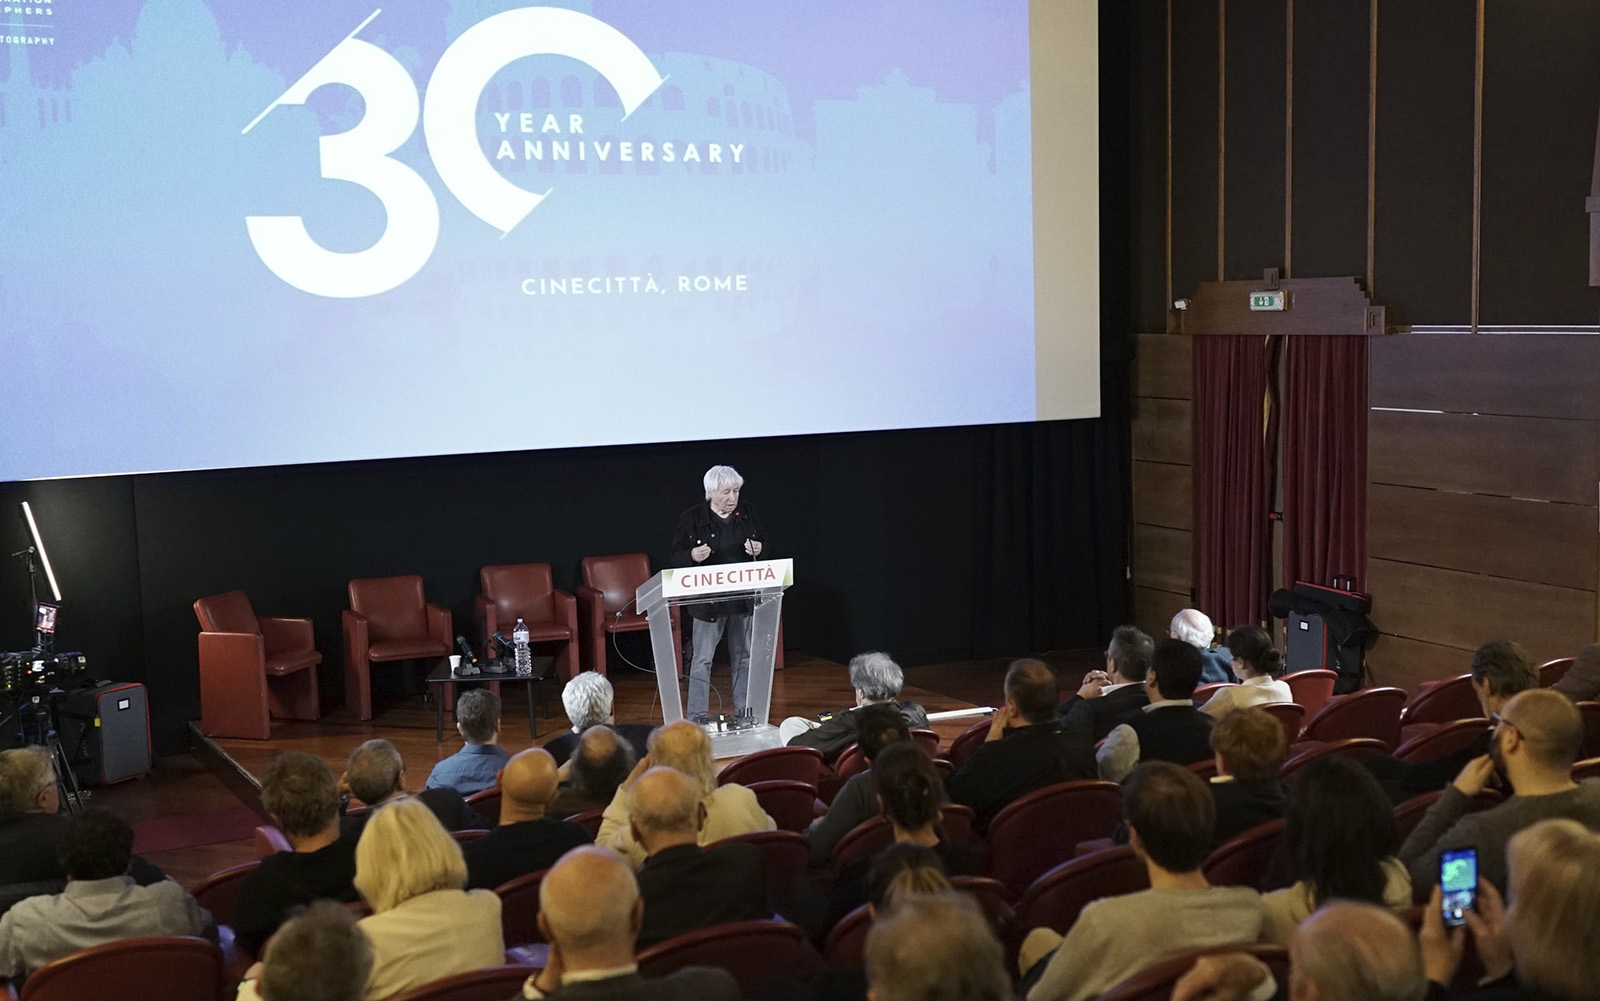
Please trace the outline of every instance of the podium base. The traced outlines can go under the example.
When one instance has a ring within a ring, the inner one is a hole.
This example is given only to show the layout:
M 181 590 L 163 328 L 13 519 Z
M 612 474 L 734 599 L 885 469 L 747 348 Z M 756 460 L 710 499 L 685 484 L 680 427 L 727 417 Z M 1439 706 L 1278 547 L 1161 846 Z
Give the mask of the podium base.
M 724 731 L 716 730 L 714 724 L 704 726 L 711 738 L 713 759 L 740 757 L 758 751 L 782 746 L 779 728 L 770 724 L 766 724 L 744 729 Z

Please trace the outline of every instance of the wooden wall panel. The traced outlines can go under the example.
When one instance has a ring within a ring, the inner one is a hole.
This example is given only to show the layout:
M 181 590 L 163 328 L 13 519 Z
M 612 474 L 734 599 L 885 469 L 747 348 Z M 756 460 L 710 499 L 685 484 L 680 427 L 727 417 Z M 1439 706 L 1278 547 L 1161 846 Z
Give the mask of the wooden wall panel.
M 1415 334 L 1371 339 L 1369 404 L 1374 407 L 1592 420 L 1600 420 L 1600 336 L 1529 334 Z
M 1192 458 L 1191 403 L 1186 400 L 1168 400 L 1135 397 L 1132 402 L 1133 417 L 1132 422 L 1133 459 L 1138 460 L 1188 464 Z
M 1422 682 L 1442 679 L 1466 673 L 1470 668 L 1472 651 L 1393 636 L 1384 636 L 1368 651 L 1366 659 L 1372 686 L 1395 686 L 1414 692 Z
M 1190 595 L 1186 592 L 1181 594 L 1137 585 L 1134 589 L 1134 624 L 1157 641 L 1167 636 L 1172 618 L 1180 611 L 1190 605 Z
M 1193 487 L 1192 466 L 1186 465 L 1138 461 L 1133 463 L 1132 481 L 1133 487 L 1133 520 L 1139 524 L 1160 526 L 1188 531 L 1193 528 Z
M 1182 335 L 1158 333 L 1135 335 L 1135 357 L 1133 365 L 1133 396 L 1190 400 L 1192 393 L 1192 338 Z
M 1369 551 L 1372 557 L 1473 572 L 1576 589 L 1595 590 L 1597 575 L 1597 515 L 1596 507 L 1437 491 L 1374 483 L 1368 493 Z
M 1135 525 L 1133 532 L 1133 566 L 1134 580 L 1140 585 L 1173 592 L 1184 592 L 1188 590 L 1193 576 L 1192 565 L 1192 532 L 1150 525 Z
M 1398 412 L 1375 410 L 1369 414 L 1369 482 L 1414 486 L 1581 504 L 1595 503 L 1597 475 L 1595 423 L 1534 418 Z
M 1540 660 L 1573 654 L 1581 645 L 1592 641 L 1595 629 L 1595 591 L 1556 587 L 1379 559 L 1368 559 L 1368 589 L 1374 599 L 1373 621 L 1385 634 L 1469 650 L 1491 640 L 1508 637 L 1518 641 Z

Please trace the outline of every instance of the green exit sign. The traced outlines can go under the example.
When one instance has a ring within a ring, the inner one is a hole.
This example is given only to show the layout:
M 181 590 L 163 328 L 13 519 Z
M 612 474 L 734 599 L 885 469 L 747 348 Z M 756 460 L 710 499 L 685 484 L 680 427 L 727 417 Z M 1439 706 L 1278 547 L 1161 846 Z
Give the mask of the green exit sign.
M 1286 301 L 1287 297 L 1285 290 L 1280 289 L 1255 292 L 1250 293 L 1249 307 L 1253 311 L 1284 311 L 1287 305 Z

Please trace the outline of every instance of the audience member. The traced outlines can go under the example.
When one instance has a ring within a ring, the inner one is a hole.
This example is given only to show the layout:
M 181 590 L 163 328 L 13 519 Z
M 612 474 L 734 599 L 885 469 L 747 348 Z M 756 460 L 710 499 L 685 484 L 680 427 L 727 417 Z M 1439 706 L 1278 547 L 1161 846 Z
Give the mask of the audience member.
M 1391 802 L 1399 803 L 1417 796 L 1442 789 L 1473 759 L 1489 753 L 1490 732 L 1486 731 L 1463 749 L 1425 761 L 1412 763 L 1384 754 L 1368 755 L 1362 762 L 1378 778 Z M 1472 685 L 1484 715 L 1492 720 L 1513 696 L 1523 691 L 1540 687 L 1538 672 L 1527 652 L 1513 641 L 1501 640 L 1482 645 L 1474 654 L 1470 666 Z
M 1211 758 L 1213 753 L 1210 743 L 1212 719 L 1194 707 L 1192 696 L 1200 677 L 1202 659 L 1198 650 L 1183 641 L 1170 639 L 1156 645 L 1146 686 L 1150 701 L 1135 718 L 1113 729 L 1097 753 L 1099 777 L 1118 782 L 1140 762 L 1165 761 L 1185 765 Z
M 542 748 L 529 748 L 512 757 L 498 776 L 498 787 L 502 792 L 499 824 L 487 834 L 463 845 L 462 849 L 468 872 L 467 889 L 493 889 L 522 875 L 550 868 L 567 850 L 593 841 L 588 830 L 577 824 L 547 816 L 547 808 L 557 791 L 557 769 L 552 757 Z
M 1058 708 L 1062 731 L 1072 733 L 1088 733 L 1092 742 L 1103 740 L 1114 727 L 1131 719 L 1149 702 L 1144 687 L 1154 646 L 1150 637 L 1135 627 L 1126 625 L 1116 628 L 1105 654 L 1106 667 L 1104 671 L 1092 671 L 1087 674 L 1079 690 Z
M 431 810 L 447 830 L 489 829 L 493 824 L 469 807 L 460 793 L 448 788 L 427 789 L 413 798 L 402 786 L 406 766 L 398 749 L 388 740 L 377 738 L 362 743 L 350 754 L 341 784 L 354 800 L 368 808 L 365 812 L 346 815 L 341 820 L 341 835 L 358 839 L 369 818 L 377 807 L 400 799 L 415 798 Z
M 754 793 L 736 782 L 718 786 L 712 754 L 710 738 L 704 729 L 686 720 L 680 720 L 657 729 L 651 736 L 648 755 L 636 767 L 605 809 L 596 844 L 611 848 L 637 868 L 644 863 L 646 852 L 632 836 L 628 803 L 631 786 L 649 768 L 661 766 L 678 770 L 693 780 L 706 810 L 706 818 L 697 840 L 702 846 L 739 834 L 776 829 L 776 823 L 761 807 Z
M 127 823 L 106 810 L 91 807 L 70 818 L 58 845 L 60 864 L 69 881 L 61 893 L 30 897 L 15 904 L 0 920 L 0 977 L 17 977 L 74 952 L 110 942 L 137 937 L 216 935 L 210 916 L 180 885 L 167 880 L 139 887 L 128 874 L 134 835 Z
M 814 822 L 806 832 L 811 848 L 811 865 L 826 866 L 834 847 L 845 834 L 881 813 L 875 774 L 869 769 L 851 776 L 837 792 L 825 815 Z M 903 716 L 895 707 L 883 705 L 867 705 L 857 712 L 858 747 L 870 767 L 882 749 L 892 743 L 911 740 L 909 729 Z
M 1299 927 L 1290 946 L 1290 978 L 1287 1001 L 1422 1001 L 1428 989 L 1417 940 L 1395 915 L 1371 904 L 1337 900 L 1325 905 Z M 1254 957 L 1239 953 L 1202 956 L 1174 986 L 1171 1001 L 1239 1001 L 1273 996 L 1277 988 L 1267 967 Z
M 1092 744 L 1087 733 L 1062 733 L 1057 722 L 1058 689 L 1056 673 L 1042 661 L 1023 658 L 1012 663 L 1004 679 L 1005 702 L 994 714 L 987 738 L 952 775 L 947 786 L 951 800 L 972 807 L 982 828 L 1006 805 L 1029 792 L 1064 781 L 1095 778 Z
M 1149 762 L 1136 767 L 1123 784 L 1124 813 L 1134 850 L 1145 863 L 1151 889 L 1102 899 L 1086 905 L 1064 939 L 1045 927 L 1031 931 L 1022 948 L 1023 969 L 1038 972 L 1038 980 L 1027 993 L 1028 1001 L 1079 1001 L 1099 994 L 1142 968 L 1175 954 L 1197 948 L 1257 941 L 1264 919 L 1261 897 L 1253 888 L 1210 886 L 1200 868 L 1211 846 L 1215 823 L 1213 800 L 1204 783 L 1188 769 L 1166 762 Z
M 707 813 L 696 783 L 683 773 L 661 766 L 646 771 L 629 790 L 629 821 L 633 838 L 648 854 L 636 877 L 645 912 L 636 942 L 643 948 L 697 929 L 732 922 L 770 918 L 774 911 L 768 900 L 760 848 L 746 844 L 725 844 L 702 848 L 697 841 Z
M 1209 781 L 1216 811 L 1215 844 L 1220 844 L 1256 826 L 1283 817 L 1286 806 L 1286 792 L 1278 777 L 1287 752 L 1287 735 L 1280 721 L 1260 709 L 1246 708 L 1232 712 L 1218 720 L 1213 727 L 1210 738 L 1218 774 Z
M 592 671 L 584 671 L 574 676 L 563 688 L 561 697 L 564 709 L 571 726 L 569 730 L 548 741 L 544 746 L 559 766 L 565 767 L 579 745 L 579 739 L 593 727 L 608 726 L 617 735 L 628 742 L 637 758 L 647 754 L 647 741 L 652 728 L 646 724 L 616 724 L 614 718 L 614 689 L 606 676 Z
M 1600 644 L 1590 644 L 1583 647 L 1576 656 L 1573 664 L 1561 678 L 1550 686 L 1551 690 L 1559 692 L 1576 702 L 1593 700 L 1600 696 Z
M 1234 709 L 1274 702 L 1293 702 L 1293 695 L 1287 684 L 1280 679 L 1286 667 L 1284 653 L 1275 648 L 1268 633 L 1260 626 L 1250 625 L 1233 628 L 1228 634 L 1225 645 L 1231 656 L 1231 671 L 1239 680 L 1239 684 L 1216 691 L 1202 707 L 1202 711 L 1217 720 Z
M 465 890 L 466 866 L 459 846 L 424 804 L 415 799 L 402 799 L 378 808 L 363 831 L 357 849 L 356 887 L 374 911 L 358 923 L 373 947 L 373 967 L 365 992 L 366 1001 L 378 1001 L 448 975 L 501 965 L 505 962 L 500 899 L 486 889 Z
M 1216 646 L 1216 628 L 1207 615 L 1195 609 L 1183 609 L 1175 615 L 1169 627 L 1169 638 L 1187 643 L 1202 655 L 1202 670 L 1197 684 L 1224 683 L 1236 681 L 1232 673 L 1233 654 L 1228 648 Z
M 1600 886 L 1594 875 L 1600 863 L 1600 835 L 1571 820 L 1545 820 L 1514 835 L 1507 847 L 1510 894 L 1509 909 L 1493 886 L 1481 881 L 1475 909 L 1465 912 L 1466 928 L 1445 929 L 1440 915 L 1441 891 L 1435 887 L 1421 934 L 1423 956 L 1430 980 L 1441 988 L 1451 983 L 1462 958 L 1465 934 L 1470 933 L 1483 969 L 1485 990 L 1470 996 L 1488 1001 L 1594 1001 L 1600 997 Z
M 789 746 L 815 747 L 823 754 L 825 762 L 831 766 L 842 752 L 860 740 L 860 710 L 867 706 L 883 704 L 896 708 L 909 728 L 924 728 L 928 726 L 927 712 L 915 702 L 898 700 L 903 684 L 903 671 L 887 653 L 871 652 L 857 655 L 850 660 L 848 671 L 856 702 L 854 707 L 836 712 L 820 722 L 801 717 L 789 717 L 780 724 L 780 737 Z
M 456 729 L 465 742 L 463 748 L 434 765 L 425 783 L 427 789 L 443 788 L 452 789 L 464 797 L 494 787 L 497 773 L 511 756 L 498 745 L 502 704 L 499 696 L 487 689 L 474 689 L 461 694 L 455 701 Z
M 952 887 L 942 857 L 932 847 L 901 840 L 891 845 L 873 858 L 867 877 L 867 903 L 873 910 L 874 915 L 883 913 L 908 896 L 937 894 L 951 891 Z
M 241 882 L 233 925 L 236 945 L 249 954 L 259 956 L 263 945 L 293 909 L 319 899 L 347 902 L 359 899 L 353 884 L 355 873 L 355 839 L 340 838 L 339 801 L 334 775 L 321 758 L 298 750 L 281 753 L 268 762 L 261 789 L 262 805 L 291 844 L 291 850 L 267 855 Z
M 602 810 L 609 805 L 623 782 L 627 780 L 638 760 L 632 745 L 607 725 L 597 724 L 585 730 L 578 740 L 577 749 L 565 764 L 568 775 L 547 811 L 552 817 L 569 817 L 594 810 Z
M 361 1001 L 373 964 L 373 949 L 349 909 L 331 901 L 320 901 L 284 923 L 267 947 L 258 975 L 258 992 L 265 1001 Z
M 908 896 L 875 922 L 866 939 L 866 971 L 870 997 L 875 1001 L 1006 1001 L 1012 997 L 1010 980 L 1005 970 L 1003 950 L 973 899 L 961 893 Z
M 1357 762 L 1331 756 L 1314 762 L 1303 771 L 1292 797 L 1285 830 L 1285 845 L 1294 884 L 1263 896 L 1267 922 L 1264 938 L 1287 946 L 1297 926 L 1321 906 L 1336 898 L 1363 901 L 1402 913 L 1411 905 L 1412 884 L 1410 875 L 1394 854 L 1399 841 L 1391 808 L 1376 782 Z
M 595 1001 L 738 1001 L 742 992 L 726 970 L 688 966 L 659 979 L 645 979 L 636 971 L 635 942 L 644 914 L 634 873 L 614 853 L 597 847 L 581 847 L 568 853 L 553 867 L 540 886 L 539 928 L 550 944 L 547 966 L 524 984 L 523 998 Z
M 1542 819 L 1561 818 L 1576 820 L 1591 828 L 1600 827 L 1600 779 L 1574 783 L 1570 773 L 1583 739 L 1582 719 L 1574 704 L 1561 694 L 1543 688 L 1521 692 L 1505 704 L 1492 734 L 1490 754 L 1471 760 L 1428 811 L 1401 848 L 1398 857 L 1409 866 L 1414 888 L 1431 886 L 1435 879 L 1441 850 L 1468 847 L 1476 848 L 1480 875 L 1499 889 L 1506 885 L 1505 844 L 1514 833 Z M 1468 814 L 1472 799 L 1486 787 L 1498 764 L 1508 778 L 1516 795 L 1489 809 Z

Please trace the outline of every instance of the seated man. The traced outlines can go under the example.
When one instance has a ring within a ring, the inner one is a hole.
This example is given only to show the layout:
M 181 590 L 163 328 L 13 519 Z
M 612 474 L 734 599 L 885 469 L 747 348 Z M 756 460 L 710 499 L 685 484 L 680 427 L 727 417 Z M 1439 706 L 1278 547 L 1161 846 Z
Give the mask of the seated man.
M 356 925 L 356 917 L 348 908 L 323 900 L 285 922 L 268 947 L 260 965 L 252 971 L 258 979 L 258 992 L 263 1001 L 362 1001 L 373 963 L 373 950 L 364 932 Z
M 233 922 L 236 944 L 245 952 L 259 956 L 265 943 L 294 908 L 322 899 L 351 903 L 359 898 L 354 886 L 356 839 L 340 837 L 336 780 L 323 760 L 306 752 L 288 751 L 270 760 L 262 783 L 261 802 L 290 843 L 292 850 L 266 856 L 241 882 L 236 913 Z
M 550 740 L 543 746 L 554 758 L 558 766 L 565 766 L 578 746 L 579 738 L 592 727 L 605 724 L 630 744 L 638 757 L 644 756 L 651 727 L 645 724 L 616 724 L 614 720 L 614 690 L 606 676 L 590 671 L 586 671 L 576 675 L 564 686 L 561 697 L 565 712 L 571 724 L 568 731 Z
M 1115 631 L 1106 652 L 1106 670 L 1089 672 L 1077 693 L 1060 705 L 1059 712 L 1062 730 L 1072 732 L 1088 732 L 1093 743 L 1104 739 L 1114 727 L 1134 717 L 1149 701 L 1144 687 L 1154 646 L 1151 638 L 1133 626 L 1120 626 Z
M 1215 823 L 1212 798 L 1204 783 L 1188 769 L 1166 762 L 1150 762 L 1136 767 L 1123 784 L 1124 815 L 1133 849 L 1145 863 L 1151 889 L 1097 900 L 1085 906 L 1064 939 L 1048 928 L 1033 929 L 1023 944 L 1020 965 L 1038 979 L 1027 992 L 1027 1001 L 1080 1001 L 1097 995 L 1153 963 L 1185 951 L 1233 943 L 1254 943 L 1260 936 L 1265 918 L 1259 892 L 1247 887 L 1211 887 L 1200 869 L 1210 849 Z
M 1282 724 L 1275 718 L 1259 708 L 1248 707 L 1233 710 L 1214 723 L 1211 738 L 1218 774 L 1209 781 L 1216 811 L 1215 844 L 1220 844 L 1254 827 L 1284 817 L 1287 806 L 1286 792 L 1278 777 L 1287 753 L 1287 736 Z
M 61 864 L 70 882 L 60 894 L 31 897 L 16 904 L 0 920 L 0 977 L 17 977 L 81 949 L 124 939 L 153 936 L 216 936 L 211 918 L 182 887 L 170 880 L 140 887 L 127 875 L 134 835 L 128 824 L 106 810 L 92 807 L 72 817 L 64 829 L 59 848 Z
M 1146 683 L 1150 701 L 1134 719 L 1114 727 L 1097 753 L 1099 777 L 1118 782 L 1140 762 L 1156 760 L 1186 765 L 1212 758 L 1210 741 L 1213 720 L 1194 706 L 1192 696 L 1200 676 L 1202 661 L 1199 651 L 1183 641 L 1170 639 L 1157 644 L 1153 654 L 1151 671 Z
M 405 769 L 403 758 L 392 743 L 379 737 L 360 744 L 347 759 L 347 770 L 340 783 L 352 798 L 368 808 L 364 813 L 341 817 L 341 835 L 354 840 L 358 838 L 373 810 L 384 803 L 409 796 L 402 785 Z M 426 789 L 415 797 L 431 810 L 447 830 L 489 829 L 493 825 L 467 805 L 460 794 L 450 788 Z
M 634 839 L 648 855 L 638 873 L 639 892 L 645 908 L 637 943 L 644 948 L 696 929 L 739 921 L 771 918 L 774 911 L 767 898 L 760 848 L 748 844 L 726 844 L 703 849 L 698 842 L 707 811 L 691 778 L 669 768 L 659 767 L 646 771 L 632 786 L 629 793 L 629 819 Z
M 1207 615 L 1195 609 L 1183 609 L 1173 617 L 1169 629 L 1170 638 L 1184 642 L 1202 655 L 1202 668 L 1200 677 L 1196 684 L 1229 683 L 1237 681 L 1232 671 L 1232 654 L 1227 648 L 1215 646 L 1217 629 Z
M 834 846 L 849 831 L 882 813 L 876 780 L 870 767 L 865 771 L 851 776 L 838 791 L 824 816 L 813 823 L 805 833 L 809 840 L 811 864 L 820 867 L 827 866 Z M 885 705 L 868 705 L 857 711 L 858 745 L 869 766 L 882 749 L 892 743 L 911 739 L 904 717 L 896 707 Z
M 743 993 L 726 970 L 694 966 L 684 967 L 662 978 L 646 979 L 637 972 L 635 943 L 644 915 L 634 872 L 613 853 L 596 847 L 580 847 L 563 856 L 541 883 L 538 927 L 550 945 L 547 966 L 524 984 L 521 997 L 605 1001 L 739 1001 Z
M 952 775 L 946 784 L 951 800 L 974 808 L 979 826 L 985 826 L 1004 806 L 1027 793 L 1059 782 L 1095 778 L 1093 751 L 1088 734 L 1062 734 L 1057 723 L 1057 675 L 1047 664 L 1031 658 L 1012 662 L 1004 681 L 1005 703 L 994 715 L 987 738 Z
M 889 912 L 873 923 L 865 945 L 866 974 L 871 997 L 879 1001 L 924 1001 L 959 998 L 963 1001 L 1009 1001 L 1013 996 L 1004 963 L 1004 949 L 970 896 L 949 891 L 941 893 L 898 897 Z
M 1550 686 L 1551 690 L 1557 691 L 1576 702 L 1594 700 L 1600 696 L 1600 643 L 1585 645 L 1576 656 L 1573 664 L 1561 678 Z
M 577 750 L 569 760 L 566 769 L 569 777 L 561 783 L 557 796 L 547 809 L 548 816 L 563 818 L 597 809 L 602 810 L 610 804 L 620 786 L 628 777 L 636 765 L 637 757 L 631 744 L 619 737 L 608 725 L 595 725 L 585 731 L 579 739 Z
M 499 824 L 486 835 L 461 846 L 468 870 L 467 888 L 493 889 L 522 875 L 550 868 L 567 850 L 593 841 L 589 831 L 577 824 L 546 817 L 547 805 L 556 797 L 557 771 L 553 758 L 541 748 L 529 748 L 512 757 L 498 777 L 502 794 Z
M 1449 784 L 1470 760 L 1489 753 L 1490 733 L 1486 731 L 1463 750 L 1413 764 L 1385 754 L 1368 755 L 1362 762 L 1379 781 L 1392 802 L 1397 804 L 1420 795 L 1442 789 Z M 1540 688 L 1538 671 L 1526 651 L 1512 641 L 1500 640 L 1483 645 L 1474 653 L 1470 667 L 1473 687 L 1485 717 L 1493 719 L 1513 696 L 1523 691 Z
M 1439 854 L 1445 849 L 1476 848 L 1479 875 L 1504 893 L 1506 886 L 1506 844 L 1515 833 L 1543 819 L 1561 818 L 1574 820 L 1600 831 L 1600 778 L 1574 783 L 1570 771 L 1582 744 L 1583 726 L 1579 712 L 1568 698 L 1548 689 L 1535 689 L 1518 693 L 1507 702 L 1494 729 L 1489 754 L 1472 760 L 1425 814 L 1397 854 L 1408 867 L 1419 899 L 1438 881 Z M 1488 810 L 1468 814 L 1472 799 L 1485 788 L 1499 763 L 1516 794 Z
M 830 768 L 842 752 L 859 740 L 859 711 L 864 706 L 887 703 L 898 709 L 909 728 L 926 728 L 929 722 L 926 711 L 914 701 L 897 701 L 904 683 L 902 670 L 888 654 L 880 652 L 858 654 L 850 660 L 848 671 L 856 702 L 854 707 L 834 713 L 821 723 L 801 717 L 789 717 L 780 724 L 780 735 L 787 745 L 812 747 L 820 750 Z
M 435 764 L 425 783 L 427 789 L 443 788 L 452 789 L 464 797 L 494 787 L 497 773 L 509 758 L 509 754 L 498 745 L 502 704 L 499 696 L 487 689 L 474 689 L 460 694 L 455 703 L 456 727 L 465 743 L 461 750 Z

